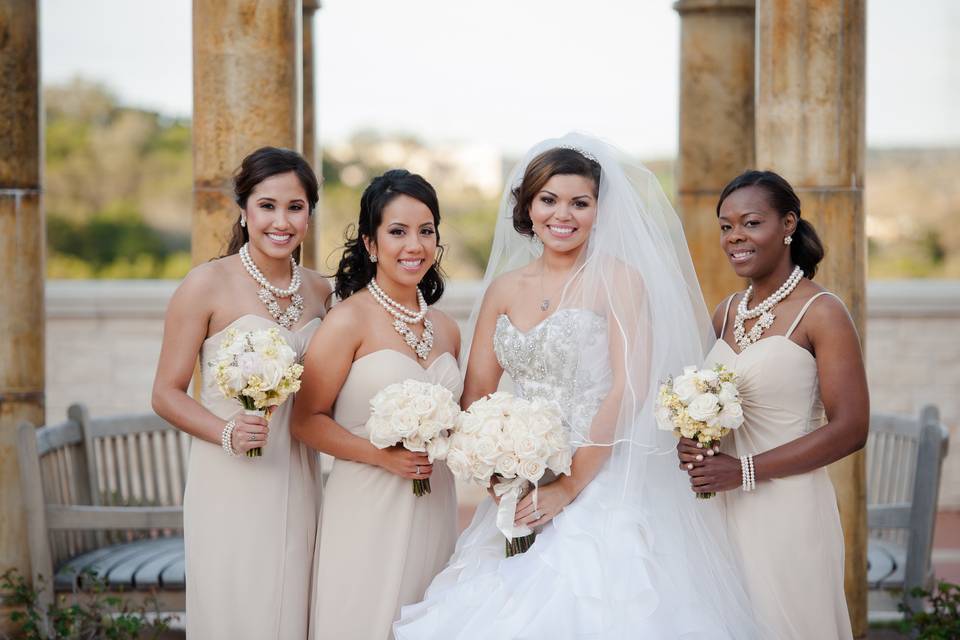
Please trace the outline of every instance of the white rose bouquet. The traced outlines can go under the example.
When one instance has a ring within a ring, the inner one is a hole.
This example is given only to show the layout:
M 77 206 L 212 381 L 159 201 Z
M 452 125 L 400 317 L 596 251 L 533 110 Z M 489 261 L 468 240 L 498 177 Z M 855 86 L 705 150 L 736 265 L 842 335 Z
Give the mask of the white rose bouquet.
M 712 369 L 699 369 L 694 366 L 685 367 L 682 374 L 663 383 L 659 391 L 656 418 L 660 429 L 674 432 L 677 436 L 696 440 L 707 446 L 711 446 L 730 431 L 743 425 L 744 417 L 735 374 L 720 364 Z M 713 497 L 715 493 L 697 493 L 697 497 L 704 499 Z
M 399 383 L 392 384 L 377 393 L 370 401 L 371 414 L 367 422 L 371 443 L 381 450 L 401 443 L 409 451 L 426 452 L 431 463 L 446 458 L 448 443 L 447 434 L 456 421 L 460 410 L 450 390 L 440 385 L 409 379 Z M 413 479 L 413 493 L 419 497 L 431 492 L 429 479 Z
M 462 414 L 450 439 L 447 465 L 457 478 L 488 486 L 495 475 L 499 480 L 493 489 L 501 498 L 497 515 L 497 526 L 506 538 L 506 555 L 510 557 L 527 550 L 534 541 L 535 533 L 528 527 L 514 525 L 517 502 L 532 484 L 533 490 L 548 469 L 556 474 L 569 474 L 572 458 L 568 432 L 562 423 L 560 412 L 555 405 L 540 399 L 526 400 L 505 392 L 497 392 L 476 401 Z
M 239 400 L 247 414 L 269 416 L 273 409 L 299 390 L 303 367 L 298 363 L 296 354 L 283 338 L 277 328 L 245 332 L 240 332 L 232 328 L 226 331 L 215 360 L 209 366 L 219 388 L 225 397 Z M 258 457 L 262 455 L 262 449 L 258 447 L 247 451 L 247 457 Z

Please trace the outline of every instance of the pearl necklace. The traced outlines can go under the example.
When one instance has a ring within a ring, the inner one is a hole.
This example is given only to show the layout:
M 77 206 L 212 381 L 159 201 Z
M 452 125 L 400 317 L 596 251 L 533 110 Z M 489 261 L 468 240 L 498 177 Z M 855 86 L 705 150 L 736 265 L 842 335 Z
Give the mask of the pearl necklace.
M 374 279 L 371 279 L 367 285 L 378 301 L 386 301 L 393 309 L 397 311 L 400 315 L 391 310 L 391 314 L 409 324 L 418 324 L 425 316 L 428 309 L 426 302 L 421 291 L 417 289 L 419 312 L 411 310 L 395 301 L 386 294 L 379 286 Z
M 248 243 L 240 249 L 239 255 L 242 263 L 248 273 L 261 287 L 258 293 L 258 297 L 265 305 L 271 315 L 281 327 L 288 329 L 297 323 L 303 312 L 304 302 L 298 291 L 302 283 L 302 277 L 298 266 L 291 255 L 291 267 L 292 271 L 291 286 L 287 289 L 281 289 L 271 284 L 257 267 L 249 254 Z M 282 298 L 291 297 L 291 303 L 285 310 L 281 310 L 277 297 Z
M 239 253 L 242 262 L 248 272 L 254 280 L 277 297 L 284 298 L 290 297 L 299 290 L 302 282 L 302 278 L 298 265 L 292 256 L 290 257 L 292 274 L 291 282 L 289 288 L 285 289 L 281 289 L 271 284 L 255 264 L 249 253 L 249 243 L 245 243 Z
M 797 266 L 785 282 L 774 293 L 759 304 L 753 310 L 748 310 L 747 306 L 753 293 L 753 284 L 749 286 L 738 305 L 734 323 L 734 338 L 741 351 L 760 339 L 763 332 L 773 324 L 775 316 L 771 311 L 774 307 L 796 289 L 803 277 L 804 273 L 801 267 Z M 748 333 L 744 330 L 744 325 L 745 320 L 751 319 L 760 317 Z
M 425 317 L 428 310 L 427 304 L 421 291 L 417 288 L 417 295 L 420 308 L 419 312 L 414 312 L 390 298 L 377 284 L 372 278 L 365 287 L 378 303 L 394 317 L 393 327 L 420 359 L 427 360 L 433 345 L 433 323 Z M 419 339 L 408 326 L 408 324 L 415 324 L 423 320 L 424 330 Z

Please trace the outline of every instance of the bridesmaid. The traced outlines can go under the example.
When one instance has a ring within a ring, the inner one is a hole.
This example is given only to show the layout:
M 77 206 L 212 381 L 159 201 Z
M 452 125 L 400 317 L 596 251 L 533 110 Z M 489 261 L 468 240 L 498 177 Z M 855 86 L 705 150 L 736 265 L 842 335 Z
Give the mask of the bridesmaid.
M 682 439 L 678 447 L 681 468 L 689 472 L 693 492 L 725 492 L 730 538 L 741 563 L 748 593 L 759 621 L 775 631 L 777 640 L 850 639 L 852 634 L 843 588 L 844 545 L 834 491 L 825 466 L 863 448 L 867 437 L 869 414 L 868 392 L 859 339 L 848 312 L 838 297 L 812 281 L 824 250 L 812 225 L 801 217 L 800 200 L 788 182 L 774 172 L 749 171 L 735 178 L 722 192 L 717 208 L 722 248 L 737 275 L 750 281 L 746 292 L 732 294 L 717 308 L 713 322 L 719 339 L 706 358 L 706 367 L 721 363 L 738 374 L 745 422 L 722 447 L 731 454 L 702 449 L 692 440 Z
M 319 527 L 310 637 L 316 640 L 354 638 L 382 640 L 392 637 L 391 626 L 402 606 L 421 600 L 427 586 L 451 556 L 456 536 L 456 500 L 452 475 L 443 463 L 430 464 L 425 456 L 398 447 L 380 450 L 371 445 L 366 427 L 370 399 L 385 386 L 411 378 L 446 386 L 458 401 L 463 388 L 457 362 L 460 340 L 457 324 L 445 314 L 427 307 L 441 297 L 444 285 L 439 266 L 439 207 L 434 188 L 421 177 L 402 170 L 392 170 L 374 179 L 362 195 L 357 236 L 348 241 L 336 275 L 336 292 L 340 300 L 311 342 L 306 355 L 302 395 L 294 410 L 292 427 L 295 438 L 336 457 L 325 488 L 325 500 Z M 413 494 L 412 480 L 430 478 L 432 492 L 419 498 Z M 413 335 L 414 346 L 404 341 Z
M 210 375 L 203 374 L 199 403 L 187 392 L 198 356 L 202 366 L 214 359 L 226 329 L 255 330 L 276 327 L 300 357 L 324 313 L 332 288 L 318 273 L 297 267 L 296 260 L 318 197 L 318 180 L 307 162 L 295 151 L 264 147 L 245 158 L 234 182 L 239 213 L 226 256 L 194 267 L 175 292 L 167 309 L 163 343 L 153 390 L 153 407 L 157 414 L 192 436 L 184 501 L 184 529 L 186 560 L 186 636 L 200 640 L 274 639 L 303 638 L 307 635 L 311 568 L 303 559 L 312 557 L 320 495 L 317 454 L 289 436 L 289 419 L 294 396 L 278 407 L 269 420 L 243 414 L 237 401 L 224 398 Z M 248 458 L 241 454 L 262 446 L 262 458 Z M 279 303 L 268 307 L 265 299 Z

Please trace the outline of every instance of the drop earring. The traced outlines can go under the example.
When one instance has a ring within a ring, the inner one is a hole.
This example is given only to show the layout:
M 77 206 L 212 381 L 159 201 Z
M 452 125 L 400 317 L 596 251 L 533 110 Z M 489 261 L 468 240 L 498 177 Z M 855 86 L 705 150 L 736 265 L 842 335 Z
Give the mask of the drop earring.
M 244 214 L 241 214 L 240 219 L 240 226 L 245 228 L 246 226 L 246 218 Z

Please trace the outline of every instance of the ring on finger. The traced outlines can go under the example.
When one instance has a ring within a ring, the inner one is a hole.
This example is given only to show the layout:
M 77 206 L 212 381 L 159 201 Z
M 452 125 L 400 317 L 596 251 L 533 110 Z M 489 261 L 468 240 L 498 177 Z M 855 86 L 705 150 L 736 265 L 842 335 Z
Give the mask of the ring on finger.
M 256 434 L 252 433 L 251 432 L 248 436 L 248 440 L 251 441 L 257 440 L 256 439 Z
M 417 464 L 415 474 L 418 475 L 420 475 L 420 466 L 418 465 Z

